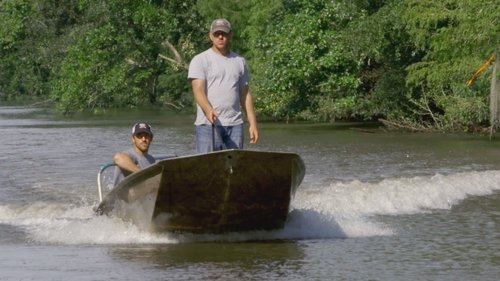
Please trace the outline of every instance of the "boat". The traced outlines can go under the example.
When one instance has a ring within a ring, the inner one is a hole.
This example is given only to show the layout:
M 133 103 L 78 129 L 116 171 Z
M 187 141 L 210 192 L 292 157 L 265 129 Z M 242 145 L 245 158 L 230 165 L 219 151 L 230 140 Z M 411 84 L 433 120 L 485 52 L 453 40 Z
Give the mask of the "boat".
M 305 166 L 299 154 L 284 152 L 268 152 L 234 149 L 170 158 L 158 161 L 152 165 L 128 176 L 114 188 L 102 199 L 101 189 L 99 184 L 100 203 L 96 209 L 97 214 L 113 215 L 132 222 L 141 229 L 154 232 L 220 233 L 260 230 L 273 230 L 283 228 L 289 212 L 290 203 L 305 174 Z

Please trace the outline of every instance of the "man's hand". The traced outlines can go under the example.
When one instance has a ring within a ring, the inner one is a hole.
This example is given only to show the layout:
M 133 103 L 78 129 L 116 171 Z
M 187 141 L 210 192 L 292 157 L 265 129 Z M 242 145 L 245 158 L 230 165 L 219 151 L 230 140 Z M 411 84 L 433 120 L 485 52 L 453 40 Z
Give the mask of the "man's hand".
M 258 128 L 257 130 L 256 126 L 250 126 L 249 128 L 249 132 L 250 144 L 256 144 L 258 141 L 259 137 Z
M 212 108 L 207 112 L 205 113 L 206 117 L 210 123 L 214 124 L 217 119 L 219 115 L 219 113 L 218 113 Z

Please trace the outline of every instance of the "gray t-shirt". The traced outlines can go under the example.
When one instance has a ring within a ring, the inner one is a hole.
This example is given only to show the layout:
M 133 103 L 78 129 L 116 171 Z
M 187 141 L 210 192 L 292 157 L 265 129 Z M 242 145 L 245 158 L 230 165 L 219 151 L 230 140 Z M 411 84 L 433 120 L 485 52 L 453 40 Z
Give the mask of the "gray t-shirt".
M 244 123 L 241 109 L 240 94 L 242 89 L 249 85 L 250 77 L 247 65 L 245 59 L 236 53 L 231 51 L 226 57 L 215 52 L 210 48 L 194 57 L 190 63 L 188 74 L 188 79 L 201 79 L 206 81 L 206 90 L 209 101 L 219 115 L 218 119 L 223 126 L 232 126 Z M 203 112 L 200 106 L 197 106 L 197 117 L 194 125 L 210 124 Z
M 131 148 L 124 151 L 124 152 L 130 156 L 134 162 L 135 163 L 142 169 L 147 167 L 155 163 L 155 159 L 152 155 L 148 154 L 144 155 L 137 152 L 136 152 L 134 148 Z M 115 167 L 114 178 L 114 186 L 118 185 L 125 177 L 131 174 L 130 172 L 126 171 L 124 171 L 117 166 Z

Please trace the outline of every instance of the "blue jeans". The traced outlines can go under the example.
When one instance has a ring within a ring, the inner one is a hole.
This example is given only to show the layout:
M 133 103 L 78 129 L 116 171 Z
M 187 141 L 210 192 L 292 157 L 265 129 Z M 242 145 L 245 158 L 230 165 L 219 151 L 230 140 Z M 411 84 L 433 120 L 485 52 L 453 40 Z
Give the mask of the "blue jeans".
M 222 126 L 216 125 L 212 131 L 212 125 L 197 125 L 195 129 L 196 141 L 196 149 L 197 153 L 205 153 L 210 152 L 215 150 L 234 149 L 242 149 L 243 147 L 244 136 L 243 129 L 243 124 L 232 126 Z M 213 143 L 213 139 L 215 140 L 215 144 Z

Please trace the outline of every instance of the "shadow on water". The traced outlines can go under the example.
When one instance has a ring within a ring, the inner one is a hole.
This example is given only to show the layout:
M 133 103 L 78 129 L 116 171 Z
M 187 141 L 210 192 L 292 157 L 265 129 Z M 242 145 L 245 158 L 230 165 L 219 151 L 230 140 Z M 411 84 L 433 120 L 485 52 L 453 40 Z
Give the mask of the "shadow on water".
M 0 245 L 21 243 L 27 239 L 26 233 L 20 228 L 19 227 L 7 224 L 0 223 Z
M 346 238 L 347 235 L 339 224 L 332 215 L 324 214 L 312 209 L 295 209 L 289 213 L 287 222 L 283 231 L 283 233 L 286 239 L 331 239 Z

